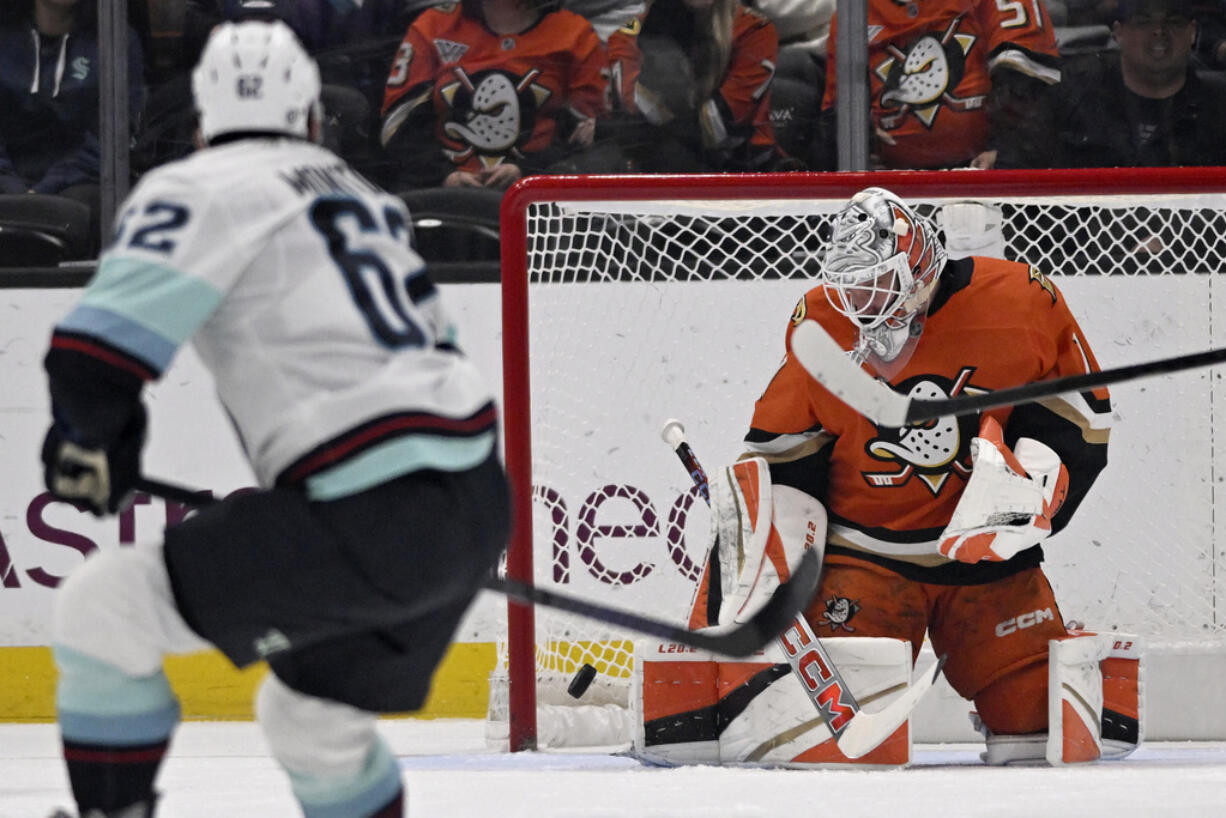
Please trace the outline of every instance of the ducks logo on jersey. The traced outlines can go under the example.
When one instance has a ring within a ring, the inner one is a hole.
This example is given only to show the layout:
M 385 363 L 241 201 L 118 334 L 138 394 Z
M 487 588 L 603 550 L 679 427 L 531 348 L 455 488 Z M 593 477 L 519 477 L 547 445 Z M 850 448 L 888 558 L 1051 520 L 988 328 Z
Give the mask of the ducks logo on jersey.
M 874 68 L 875 74 L 885 83 L 878 102 L 884 110 L 896 109 L 896 113 L 881 117 L 880 126 L 887 131 L 899 127 L 908 115 L 913 115 L 927 127 L 931 128 L 941 108 L 945 106 L 967 110 L 981 107 L 986 99 L 983 95 L 960 98 L 954 97 L 954 90 L 965 75 L 966 58 L 978 39 L 975 35 L 958 33 L 963 16 L 953 19 L 942 34 L 926 33 L 910 44 L 905 51 L 892 44 L 885 47 L 889 56 Z

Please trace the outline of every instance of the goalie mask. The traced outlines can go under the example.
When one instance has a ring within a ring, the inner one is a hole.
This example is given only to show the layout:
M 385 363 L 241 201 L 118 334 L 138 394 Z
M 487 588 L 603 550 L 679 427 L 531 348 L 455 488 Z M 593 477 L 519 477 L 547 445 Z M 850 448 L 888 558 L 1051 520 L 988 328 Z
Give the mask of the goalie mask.
M 201 137 L 208 143 L 222 134 L 238 132 L 274 133 L 309 138 L 311 117 L 321 120 L 320 94 L 321 84 L 318 68 L 289 27 L 281 21 L 267 22 L 251 20 L 237 23 L 224 23 L 213 29 L 192 76 L 192 89 L 199 116 Z
M 869 360 L 884 374 L 902 367 L 907 357 L 900 354 L 915 347 L 946 253 L 934 225 L 889 191 L 881 188 L 868 188 L 856 194 L 834 220 L 821 271 L 828 300 L 837 311 L 851 319 L 861 331 L 855 354 L 862 360 Z

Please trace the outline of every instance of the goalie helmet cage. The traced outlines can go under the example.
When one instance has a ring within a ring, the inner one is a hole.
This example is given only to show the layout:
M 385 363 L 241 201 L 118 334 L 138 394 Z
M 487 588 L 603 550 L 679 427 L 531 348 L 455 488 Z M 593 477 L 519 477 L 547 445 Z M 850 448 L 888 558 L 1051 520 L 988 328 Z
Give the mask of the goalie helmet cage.
M 1223 346 L 1226 329 L 1218 280 L 1226 264 L 1226 168 L 1142 169 L 529 177 L 507 191 L 501 209 L 505 455 L 515 523 L 505 565 L 507 576 L 682 621 L 706 541 L 705 510 L 688 517 L 696 495 L 656 434 L 666 417 L 681 417 L 709 467 L 734 460 L 754 402 L 779 359 L 787 311 L 814 283 L 822 226 L 858 189 L 884 185 L 939 221 L 953 255 L 994 255 L 1027 262 L 1052 278 L 1071 303 L 1103 367 Z M 1213 437 L 1214 379 L 1203 371 L 1118 386 L 1111 463 L 1067 532 L 1046 548 L 1047 568 L 1068 619 L 1173 642 L 1221 638 L 1226 613 L 1218 599 L 1226 539 L 1213 525 L 1213 487 L 1226 447 Z M 584 663 L 596 666 L 601 678 L 628 679 L 633 634 L 610 634 L 595 623 L 563 618 L 511 601 L 498 661 L 507 690 L 491 691 L 491 713 L 498 697 L 511 751 L 537 748 L 538 687 L 550 668 L 562 686 Z M 653 556 L 598 547 L 652 540 Z M 637 595 L 634 588 L 663 578 L 672 583 Z M 606 511 L 620 522 L 597 524 Z M 1166 516 L 1148 521 L 1147 509 Z

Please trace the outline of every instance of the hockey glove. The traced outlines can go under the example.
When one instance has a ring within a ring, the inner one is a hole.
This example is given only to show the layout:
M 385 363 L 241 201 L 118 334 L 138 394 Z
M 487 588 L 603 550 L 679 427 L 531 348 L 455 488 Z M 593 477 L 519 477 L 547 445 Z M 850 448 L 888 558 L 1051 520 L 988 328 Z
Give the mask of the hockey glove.
M 710 484 L 712 561 L 695 591 L 690 618 L 691 628 L 745 622 L 764 605 L 779 585 L 789 579 L 793 570 L 808 549 L 824 549 L 827 521 L 825 509 L 816 499 L 801 491 L 786 485 L 773 485 L 767 463 L 762 457 L 752 457 L 713 472 Z
M 1050 535 L 1052 518 L 1064 503 L 1068 490 L 1068 473 L 1055 451 L 1034 439 L 1020 438 L 1013 452 L 1005 445 L 1000 424 L 992 418 L 985 416 L 978 436 L 971 443 L 973 471 L 951 519 L 940 539 L 939 552 L 946 557 L 968 563 L 1006 560 Z
M 116 513 L 128 505 L 140 472 L 140 458 L 145 438 L 146 416 L 143 407 L 137 406 L 133 416 L 116 441 L 108 448 L 84 446 L 68 439 L 59 423 L 53 423 L 44 441 L 42 452 L 46 487 L 54 496 L 99 516 Z

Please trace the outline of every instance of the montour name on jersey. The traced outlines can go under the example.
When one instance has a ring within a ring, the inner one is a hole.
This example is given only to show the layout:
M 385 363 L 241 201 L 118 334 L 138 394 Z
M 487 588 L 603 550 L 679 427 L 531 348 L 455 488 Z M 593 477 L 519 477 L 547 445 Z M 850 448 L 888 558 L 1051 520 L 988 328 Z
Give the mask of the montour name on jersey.
M 284 181 L 300 196 L 311 196 L 331 194 L 355 194 L 378 193 L 383 192 L 342 161 L 333 164 L 323 165 L 304 165 L 285 171 L 279 172 L 278 176 Z

